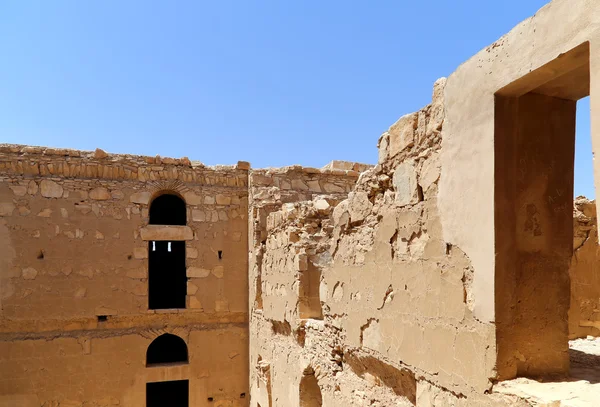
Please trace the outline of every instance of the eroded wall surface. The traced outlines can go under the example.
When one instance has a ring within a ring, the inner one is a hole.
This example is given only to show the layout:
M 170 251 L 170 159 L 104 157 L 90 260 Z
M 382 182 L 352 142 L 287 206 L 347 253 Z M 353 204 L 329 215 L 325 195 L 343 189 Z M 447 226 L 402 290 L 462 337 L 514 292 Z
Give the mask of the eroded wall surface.
M 569 311 L 569 339 L 583 338 L 589 335 L 594 336 L 600 336 L 600 270 L 599 266 L 600 258 L 598 239 L 596 208 L 595 202 L 580 197 L 575 200 L 574 209 L 574 251 L 570 269 L 571 287 L 571 299 Z
M 146 406 L 146 382 L 189 379 L 191 405 L 247 406 L 248 376 L 247 189 L 248 165 L 210 168 L 182 159 L 107 154 L 100 150 L 89 152 L 5 145 L 0 147 L 0 299 L 0 406 Z M 185 240 L 186 252 L 187 295 L 185 309 L 148 310 L 148 260 L 149 240 Z M 146 351 L 150 343 L 162 333 L 172 333 L 184 339 L 188 348 L 189 364 L 146 368 Z M 179 194 L 186 201 L 187 226 L 173 227 L 148 226 L 149 205 L 154 195 L 165 192 Z
M 260 271 L 260 285 L 251 284 L 251 296 L 256 298 L 251 308 L 251 406 L 415 406 L 486 406 L 527 405 L 517 399 L 485 394 L 491 390 L 495 359 L 495 334 L 493 324 L 474 318 L 473 265 L 461 248 L 444 242 L 437 203 L 445 85 L 443 78 L 434 86 L 433 103 L 419 112 L 402 117 L 379 139 L 379 165 L 362 172 L 351 192 L 345 197 L 326 193 L 312 194 L 307 201 L 285 203 L 280 210 L 268 213 L 265 233 L 254 235 L 254 252 L 250 265 L 251 269 Z M 261 205 L 260 199 L 253 198 L 250 207 Z M 318 390 L 307 383 L 318 382 Z

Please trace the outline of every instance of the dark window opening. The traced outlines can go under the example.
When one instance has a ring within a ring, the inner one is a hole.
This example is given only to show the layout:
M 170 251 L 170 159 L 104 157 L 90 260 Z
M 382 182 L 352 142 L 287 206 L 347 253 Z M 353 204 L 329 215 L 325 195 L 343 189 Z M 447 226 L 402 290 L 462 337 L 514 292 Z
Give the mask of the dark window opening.
M 189 407 L 189 380 L 179 380 L 177 381 L 172 381 L 148 383 L 146 385 L 146 407 Z
M 206 399 L 210 402 L 213 402 L 214 400 L 214 398 L 212 397 L 208 397 L 208 399 Z
M 149 278 L 148 282 L 149 306 L 150 309 L 161 309 L 186 308 L 187 284 L 185 254 L 185 241 L 176 241 L 172 242 L 162 241 L 151 241 L 149 244 Z
M 162 364 L 177 363 L 188 363 L 188 353 L 187 346 L 184 340 L 176 335 L 168 334 L 163 334 L 155 339 L 149 346 L 147 352 L 147 357 L 146 366 L 150 366 Z
M 40 251 L 37 256 L 37 259 L 44 259 L 44 254 L 43 250 L 40 250 Z
M 222 258 L 222 252 L 220 249 L 218 252 L 218 257 L 220 261 Z
M 149 224 L 160 225 L 178 225 L 182 226 L 186 225 L 186 205 L 183 199 L 175 195 L 165 194 L 154 199 L 150 206 L 149 216 L 150 216 Z
M 101 315 L 97 316 L 97 321 L 100 322 L 106 322 L 108 320 L 108 316 L 104 315 Z

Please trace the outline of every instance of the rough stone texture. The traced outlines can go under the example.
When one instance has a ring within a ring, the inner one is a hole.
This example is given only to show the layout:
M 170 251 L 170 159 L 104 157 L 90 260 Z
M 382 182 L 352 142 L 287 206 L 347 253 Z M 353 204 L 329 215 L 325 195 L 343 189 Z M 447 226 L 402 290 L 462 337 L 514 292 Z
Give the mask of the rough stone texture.
M 335 160 L 320 169 L 297 166 L 253 170 L 244 160 L 233 166 L 208 167 L 187 158 L 145 157 L 16 145 L 0 146 L 0 406 L 87 407 L 144 405 L 146 382 L 190 379 L 190 406 L 252 407 L 363 406 L 471 407 L 590 406 L 597 404 L 597 346 L 589 353 L 593 337 L 582 339 L 569 349 L 568 339 L 600 334 L 597 216 L 594 203 L 577 198 L 572 218 L 573 155 L 576 100 L 599 89 L 598 6 L 589 0 L 555 0 L 433 86 L 432 104 L 402 117 L 379 137 L 377 166 Z M 148 310 L 148 241 L 185 241 L 186 309 Z M 145 353 L 152 340 L 162 333 L 175 333 L 187 343 L 190 356 L 188 364 L 145 368 Z M 186 199 L 187 226 L 148 225 L 149 205 L 164 192 Z M 594 149 L 600 145 L 598 114 L 592 114 Z M 596 163 L 596 181 L 600 180 L 600 166 Z
M 112 154 L 8 145 L 0 145 L 0 406 L 72 407 L 145 406 L 146 382 L 190 379 L 190 406 L 204 406 L 210 396 L 216 406 L 247 406 L 249 401 L 248 364 L 248 330 L 247 241 L 233 236 L 247 236 L 247 171 L 228 167 L 212 168 L 177 160 Z M 174 310 L 148 310 L 148 242 L 143 239 L 186 239 L 186 264 L 188 272 L 187 308 Z M 187 226 L 172 227 L 148 225 L 148 211 L 152 198 L 166 191 L 189 197 Z M 185 365 L 145 368 L 146 352 L 150 343 L 162 333 L 172 333 L 182 338 L 188 346 L 189 363 Z M 220 196 L 221 205 L 204 205 L 204 199 Z
M 568 319 L 569 323 L 569 335 L 570 339 L 587 337 L 589 335 L 600 337 L 600 255 L 598 241 L 598 234 L 595 202 L 580 197 L 575 200 L 574 209 L 574 251 L 570 269 L 571 287 L 571 295 Z

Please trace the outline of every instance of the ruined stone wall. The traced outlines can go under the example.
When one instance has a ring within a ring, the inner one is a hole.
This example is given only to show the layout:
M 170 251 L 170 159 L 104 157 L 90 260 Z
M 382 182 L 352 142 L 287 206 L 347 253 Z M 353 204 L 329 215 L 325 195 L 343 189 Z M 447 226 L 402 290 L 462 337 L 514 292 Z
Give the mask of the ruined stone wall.
M 210 405 L 209 398 L 223 406 L 244 406 L 248 404 L 247 261 L 247 189 L 248 165 L 209 168 L 189 160 L 107 154 L 100 150 L 93 152 L 4 145 L 0 149 L 0 335 L 0 406 L 145 406 L 146 382 L 186 379 L 190 380 L 190 406 Z M 148 310 L 148 241 L 186 239 L 187 295 L 185 309 Z M 146 351 L 151 341 L 166 331 L 184 339 L 188 346 L 189 364 L 146 368 Z M 187 227 L 148 227 L 148 210 L 152 198 L 165 191 L 179 195 L 186 201 Z
M 268 214 L 260 255 L 251 258 L 250 268 L 260 271 L 260 286 L 251 313 L 251 406 L 404 406 L 486 406 L 525 405 L 513 398 L 487 394 L 493 386 L 495 355 L 494 325 L 477 320 L 473 315 L 474 294 L 471 288 L 474 270 L 469 259 L 460 248 L 446 243 L 442 237 L 441 222 L 437 207 L 438 181 L 442 172 L 439 159 L 444 115 L 443 92 L 445 81 L 440 79 L 434 87 L 433 103 L 420 111 L 400 118 L 379 140 L 379 164 L 361 173 L 356 185 L 347 197 L 314 195 L 305 202 L 284 204 L 281 210 Z
M 596 210 L 596 203 L 580 197 L 575 200 L 574 209 L 574 252 L 570 268 L 571 288 L 571 299 L 569 311 L 569 335 L 570 339 L 585 337 L 589 335 L 600 336 L 600 269 L 599 265 L 600 257 L 598 242 L 598 236 Z

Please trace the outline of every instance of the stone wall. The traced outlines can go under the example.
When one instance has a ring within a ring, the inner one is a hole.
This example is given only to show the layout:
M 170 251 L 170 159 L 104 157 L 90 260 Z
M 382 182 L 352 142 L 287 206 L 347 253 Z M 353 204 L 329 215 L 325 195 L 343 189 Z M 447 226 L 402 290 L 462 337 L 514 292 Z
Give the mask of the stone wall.
M 441 173 L 439 155 L 444 115 L 443 91 L 445 82 L 442 78 L 434 87 L 433 103 L 419 112 L 402 117 L 379 140 L 379 164 L 361 173 L 354 188 L 348 195 L 312 194 L 303 202 L 286 202 L 281 209 L 266 214 L 266 228 L 255 229 L 255 256 L 251 257 L 252 280 L 259 276 L 251 312 L 251 406 L 313 406 L 318 398 L 326 406 L 475 406 L 527 405 L 517 400 L 498 395 L 488 395 L 493 385 L 495 354 L 494 326 L 473 317 L 474 294 L 471 288 L 474 270 L 469 259 L 461 249 L 444 242 L 437 205 L 438 183 Z M 303 385 L 315 380 L 319 387 Z M 258 203 L 251 199 L 251 213 Z M 307 402 L 306 392 L 313 392 Z
M 598 242 L 598 236 L 596 210 L 596 202 L 580 197 L 575 200 L 574 211 L 574 252 L 570 269 L 571 287 L 571 299 L 569 311 L 569 335 L 570 339 L 585 337 L 589 335 L 600 336 L 600 269 L 599 265 L 600 257 Z
M 181 379 L 190 380 L 190 405 L 207 405 L 209 396 L 221 406 L 244 406 L 248 404 L 247 259 L 247 195 L 248 163 L 210 168 L 182 159 L 107 154 L 100 150 L 92 152 L 4 145 L 0 149 L 0 288 L 0 405 L 73 406 L 145 406 L 146 382 Z M 148 310 L 148 245 L 151 240 L 186 240 L 187 283 L 186 309 Z M 152 340 L 167 331 L 184 339 L 188 346 L 189 365 L 146 368 L 146 351 Z M 154 197 L 165 192 L 182 196 L 186 202 L 187 226 L 172 227 L 148 226 L 149 205 Z

